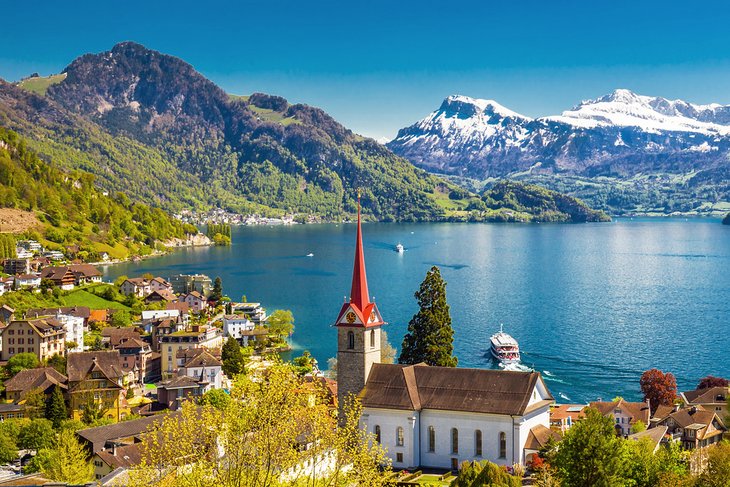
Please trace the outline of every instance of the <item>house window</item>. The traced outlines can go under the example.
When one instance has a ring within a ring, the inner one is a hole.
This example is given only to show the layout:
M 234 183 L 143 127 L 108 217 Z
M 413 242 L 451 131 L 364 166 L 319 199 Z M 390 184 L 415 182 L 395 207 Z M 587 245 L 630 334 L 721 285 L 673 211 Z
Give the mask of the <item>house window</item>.
M 482 434 L 481 430 L 476 430 L 475 433 L 475 452 L 476 456 L 481 456 L 482 454 Z
M 499 458 L 506 458 L 506 449 L 507 451 L 506 442 L 506 433 L 504 432 L 500 432 L 499 435 Z
M 381 441 L 381 430 L 379 425 L 375 425 L 374 430 L 376 441 L 380 443 Z
M 370 335 L 370 346 L 371 348 L 375 348 L 375 331 L 373 330 L 371 330 Z
M 396 462 L 399 463 L 403 463 L 403 453 L 399 452 L 397 453 L 396 454 Z
M 431 452 L 435 452 L 435 429 L 433 426 L 429 426 L 428 431 L 428 451 Z
M 397 427 L 396 432 L 396 446 L 404 446 L 404 432 L 402 427 Z
M 348 349 L 354 349 L 355 347 L 355 341 L 354 332 L 350 331 L 348 331 Z
M 458 442 L 458 429 L 454 428 L 452 428 L 451 433 L 451 449 L 453 454 L 457 454 L 459 449 Z

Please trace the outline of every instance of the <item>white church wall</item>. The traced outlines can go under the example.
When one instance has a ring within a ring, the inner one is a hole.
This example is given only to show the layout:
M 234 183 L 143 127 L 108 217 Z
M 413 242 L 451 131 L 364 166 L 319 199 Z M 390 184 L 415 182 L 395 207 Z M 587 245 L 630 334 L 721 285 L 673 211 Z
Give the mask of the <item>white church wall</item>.
M 452 458 L 456 458 L 459 464 L 464 461 L 479 460 L 487 460 L 500 465 L 512 465 L 514 452 L 514 425 L 511 416 L 450 411 L 424 410 L 421 413 L 421 462 L 424 467 L 445 468 L 452 468 Z M 504 458 L 500 458 L 499 451 L 499 433 L 503 431 L 506 435 L 506 454 Z M 434 452 L 429 452 L 429 443 L 428 430 L 429 426 L 433 426 L 435 430 L 435 447 Z M 452 455 L 452 428 L 458 428 L 458 453 Z M 478 457 L 476 449 L 476 430 L 482 431 L 482 454 Z
M 394 469 L 410 468 L 419 466 L 418 450 L 417 446 L 419 442 L 418 411 L 370 408 L 364 408 L 361 418 L 361 425 L 365 427 L 368 433 L 375 434 L 375 427 L 379 425 L 381 433 L 381 445 L 386 451 L 387 455 L 392 461 L 392 465 Z M 397 446 L 397 427 L 403 427 L 403 446 Z M 398 461 L 398 453 L 402 454 L 402 460 Z

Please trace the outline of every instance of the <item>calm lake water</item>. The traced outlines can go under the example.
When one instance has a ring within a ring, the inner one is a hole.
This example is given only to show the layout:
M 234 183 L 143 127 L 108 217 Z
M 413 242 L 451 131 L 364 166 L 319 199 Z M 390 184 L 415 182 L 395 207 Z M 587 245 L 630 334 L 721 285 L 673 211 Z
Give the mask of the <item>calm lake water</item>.
M 455 331 L 455 351 L 461 367 L 493 367 L 486 355 L 489 338 L 501 325 L 520 342 L 524 363 L 541 372 L 557 401 L 586 401 L 622 395 L 628 399 L 640 399 L 638 380 L 644 370 L 654 367 L 675 373 L 681 390 L 693 388 L 699 378 L 709 374 L 730 377 L 730 228 L 714 220 L 664 220 L 624 220 L 600 224 L 367 224 L 362 226 L 370 291 L 386 321 L 389 340 L 399 348 L 408 322 L 417 309 L 413 294 L 430 267 L 438 264 L 447 283 L 447 295 Z M 355 235 L 354 224 L 234 228 L 232 247 L 182 250 L 156 259 L 106 267 L 106 279 L 149 272 L 166 277 L 176 273 L 202 273 L 223 279 L 224 292 L 236 300 L 244 295 L 270 309 L 291 309 L 295 317 L 294 347 L 309 350 L 325 368 L 327 359 L 336 355 L 335 331 L 331 326 L 350 287 Z M 401 255 L 393 250 L 399 241 L 408 249 Z

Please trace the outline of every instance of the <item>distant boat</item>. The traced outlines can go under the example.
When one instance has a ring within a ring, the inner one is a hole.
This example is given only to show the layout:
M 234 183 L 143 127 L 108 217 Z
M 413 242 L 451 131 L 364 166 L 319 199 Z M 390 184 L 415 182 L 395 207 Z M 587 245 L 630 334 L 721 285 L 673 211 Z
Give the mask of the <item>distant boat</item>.
M 502 364 L 514 364 L 520 362 L 520 355 L 519 346 L 516 340 L 511 336 L 503 331 L 502 325 L 500 323 L 500 331 L 492 336 L 490 339 L 491 344 L 490 351 L 492 356 Z
M 312 257 L 315 255 L 312 253 L 310 253 L 305 256 L 307 257 Z
M 403 253 L 405 249 L 404 250 L 404 246 L 400 243 L 398 243 L 395 247 L 395 251 L 399 253 Z

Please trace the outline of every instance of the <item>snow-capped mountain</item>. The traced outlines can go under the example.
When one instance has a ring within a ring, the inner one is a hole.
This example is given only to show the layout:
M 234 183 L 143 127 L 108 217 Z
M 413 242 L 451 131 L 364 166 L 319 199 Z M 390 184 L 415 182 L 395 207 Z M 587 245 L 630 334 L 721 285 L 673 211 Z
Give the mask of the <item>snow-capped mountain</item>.
M 585 176 L 632 176 L 637 174 L 658 172 L 685 173 L 708 167 L 727 166 L 730 149 L 730 107 L 716 104 L 697 105 L 678 100 L 638 95 L 628 90 L 620 89 L 598 99 L 585 101 L 560 115 L 533 119 L 514 112 L 493 101 L 475 99 L 464 96 L 449 96 L 437 110 L 413 125 L 400 130 L 396 138 L 387 145 L 391 150 L 430 171 L 481 178 L 507 175 L 528 171 L 543 173 L 566 173 Z

